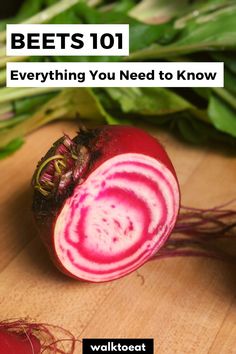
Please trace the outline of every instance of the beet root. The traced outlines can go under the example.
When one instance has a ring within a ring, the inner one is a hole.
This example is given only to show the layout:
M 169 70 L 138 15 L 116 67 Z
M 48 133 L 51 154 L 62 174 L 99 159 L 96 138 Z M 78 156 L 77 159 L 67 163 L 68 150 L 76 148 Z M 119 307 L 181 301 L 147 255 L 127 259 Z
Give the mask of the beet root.
M 147 133 L 137 128 L 124 126 L 104 126 L 98 129 L 81 130 L 75 138 L 71 139 L 66 135 L 58 140 L 39 163 L 33 178 L 34 195 L 33 208 L 35 218 L 42 238 L 58 268 L 67 274 L 75 278 L 95 282 L 99 282 L 113 280 L 132 272 L 151 258 L 166 242 L 175 224 L 179 210 L 179 188 L 176 174 L 170 160 L 165 151 L 158 141 Z

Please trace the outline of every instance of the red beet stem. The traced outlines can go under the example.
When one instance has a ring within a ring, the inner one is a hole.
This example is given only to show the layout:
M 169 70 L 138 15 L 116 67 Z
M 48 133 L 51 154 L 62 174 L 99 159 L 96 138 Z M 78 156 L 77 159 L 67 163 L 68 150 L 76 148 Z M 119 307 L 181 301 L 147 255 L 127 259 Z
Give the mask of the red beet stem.
M 47 247 L 57 267 L 65 273 L 75 278 L 90 281 L 97 282 L 113 280 L 132 272 L 151 258 L 164 244 L 168 238 L 175 224 L 179 209 L 179 187 L 174 169 L 165 151 L 156 139 L 145 132 L 134 127 L 122 126 L 105 126 L 98 129 L 87 130 L 81 130 L 73 140 L 66 136 L 58 140 L 39 163 L 33 178 L 33 186 L 35 191 L 33 207 L 35 218 L 43 240 Z

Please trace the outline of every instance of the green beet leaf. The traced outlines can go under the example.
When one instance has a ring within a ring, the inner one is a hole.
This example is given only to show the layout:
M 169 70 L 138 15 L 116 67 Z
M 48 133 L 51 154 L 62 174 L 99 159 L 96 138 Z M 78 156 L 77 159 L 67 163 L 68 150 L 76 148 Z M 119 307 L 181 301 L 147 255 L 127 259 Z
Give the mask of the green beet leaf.
M 211 122 L 217 129 L 234 137 L 236 137 L 236 110 L 234 110 L 228 105 L 220 98 L 213 94 L 210 99 L 208 110 L 208 114 Z

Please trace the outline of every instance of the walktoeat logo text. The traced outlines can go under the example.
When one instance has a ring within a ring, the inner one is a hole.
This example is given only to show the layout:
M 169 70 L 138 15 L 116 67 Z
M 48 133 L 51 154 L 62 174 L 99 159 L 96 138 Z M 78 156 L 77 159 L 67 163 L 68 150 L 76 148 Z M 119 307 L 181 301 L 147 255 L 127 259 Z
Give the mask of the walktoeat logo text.
M 106 353 L 110 354 L 119 353 L 134 354 L 138 353 L 149 354 L 154 354 L 154 340 L 150 338 L 143 339 L 139 338 L 135 339 L 136 338 L 128 339 L 104 339 L 98 338 L 96 339 L 83 339 L 83 354 L 102 354 Z

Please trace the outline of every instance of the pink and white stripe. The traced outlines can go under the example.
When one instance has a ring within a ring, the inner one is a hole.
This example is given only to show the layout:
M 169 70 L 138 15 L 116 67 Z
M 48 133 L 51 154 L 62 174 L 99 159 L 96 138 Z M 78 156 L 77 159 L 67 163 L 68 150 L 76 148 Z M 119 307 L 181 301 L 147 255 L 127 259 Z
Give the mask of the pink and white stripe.
M 84 182 L 75 188 L 72 196 L 67 199 L 56 221 L 54 232 L 54 246 L 59 261 L 66 270 L 74 277 L 95 282 L 113 280 L 135 270 L 153 256 L 164 243 L 170 234 L 175 224 L 179 208 L 179 191 L 176 178 L 166 166 L 154 158 L 138 153 L 124 153 L 109 159 L 92 172 Z

